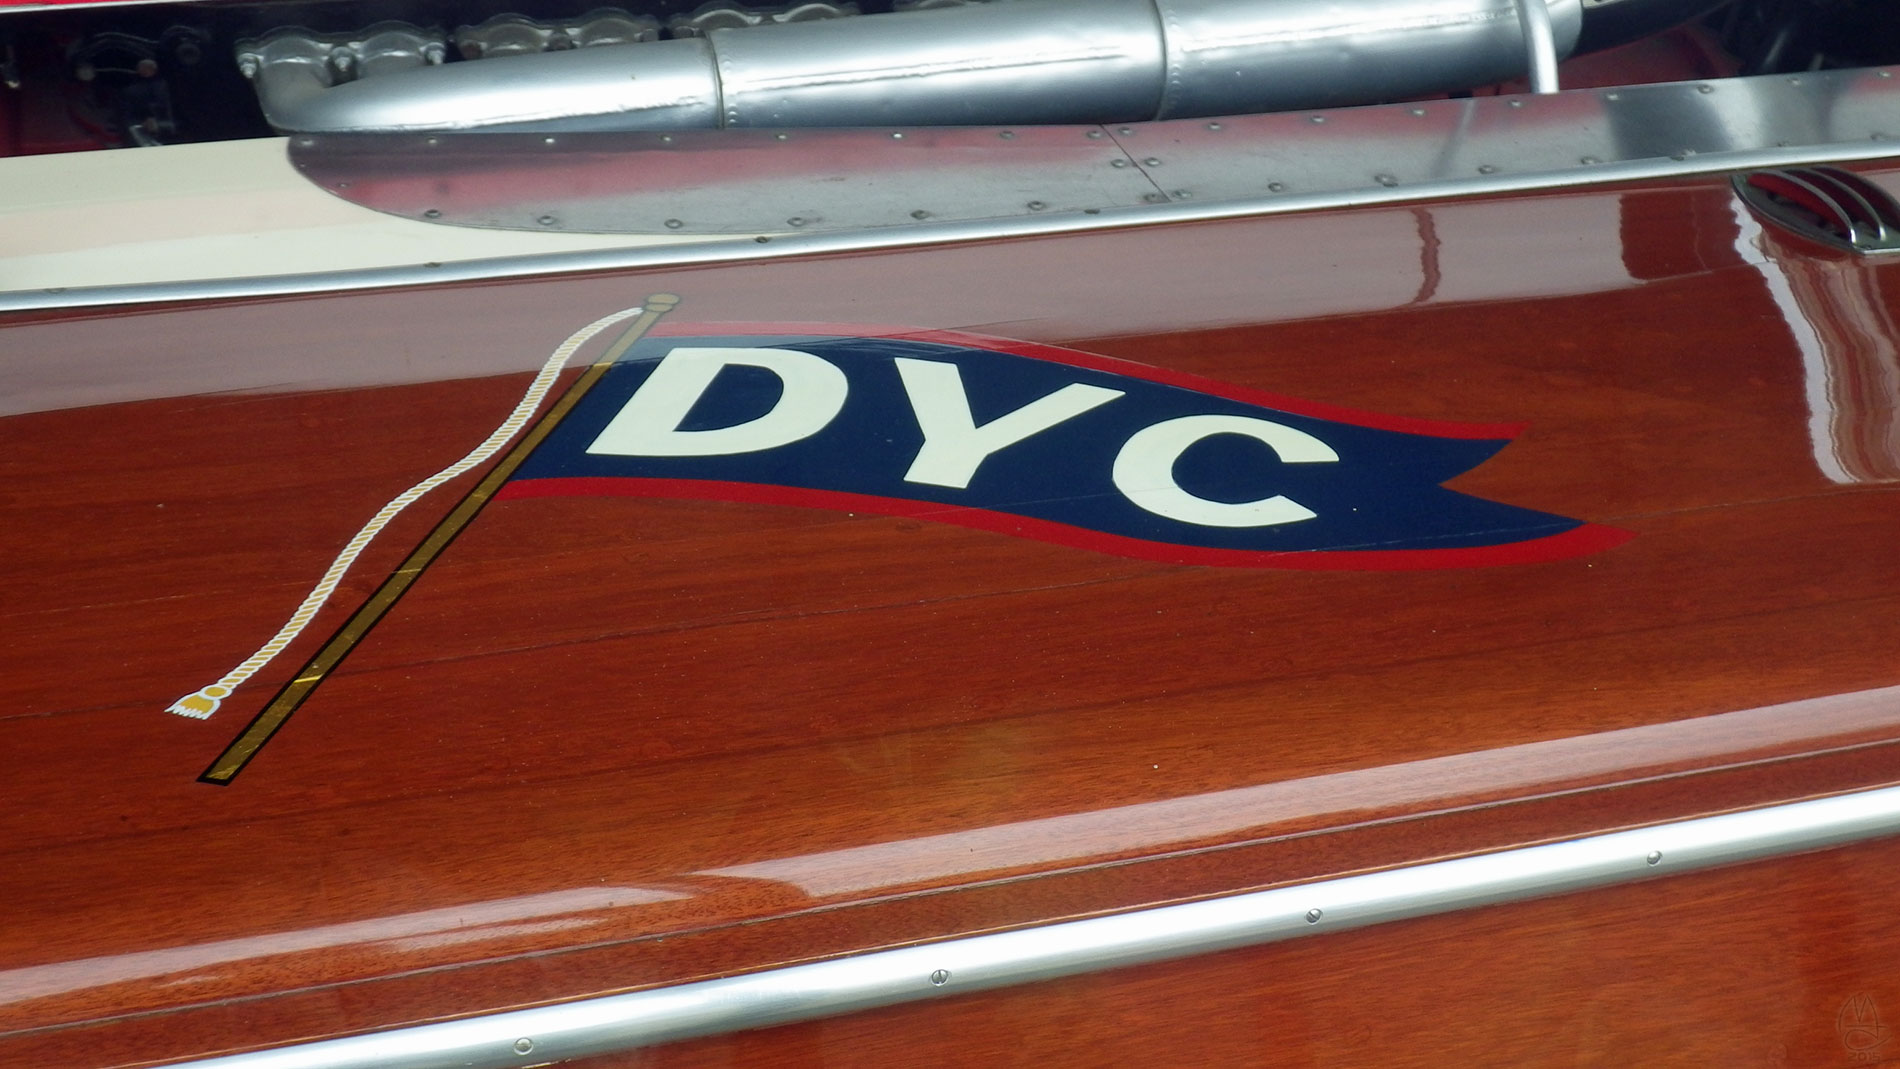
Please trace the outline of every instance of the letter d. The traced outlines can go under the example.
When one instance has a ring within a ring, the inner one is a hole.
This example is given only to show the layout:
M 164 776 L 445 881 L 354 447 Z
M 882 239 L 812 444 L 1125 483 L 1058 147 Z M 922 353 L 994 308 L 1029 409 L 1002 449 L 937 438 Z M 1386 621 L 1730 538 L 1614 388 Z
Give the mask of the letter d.
M 807 438 L 826 427 L 840 412 L 848 392 L 847 378 L 840 369 L 818 356 L 795 350 L 763 348 L 679 347 L 671 350 L 587 449 L 587 453 L 639 456 L 702 456 L 735 454 L 771 449 Z M 680 425 L 723 368 L 729 365 L 757 367 L 774 373 L 782 382 L 781 396 L 771 409 L 756 418 L 730 426 L 700 430 L 680 430 Z

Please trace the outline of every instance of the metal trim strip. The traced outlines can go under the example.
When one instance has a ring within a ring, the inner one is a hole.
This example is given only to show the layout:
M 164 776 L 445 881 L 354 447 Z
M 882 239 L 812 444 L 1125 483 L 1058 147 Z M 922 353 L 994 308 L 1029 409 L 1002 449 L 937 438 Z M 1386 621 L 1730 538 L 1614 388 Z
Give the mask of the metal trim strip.
M 66 287 L 0 292 L 0 313 L 41 310 L 305 295 L 604 271 L 691 267 L 825 254 L 882 251 L 993 239 L 1050 236 L 1119 228 L 1201 222 L 1347 208 L 1542 191 L 1811 164 L 1900 159 L 1900 143 L 1882 140 L 1816 149 L 1795 147 L 1602 165 L 1586 171 L 1456 180 L 1334 193 L 1259 198 L 1216 205 L 1173 203 L 1144 208 L 1105 209 L 1096 215 L 920 225 L 910 228 L 842 234 L 766 235 L 684 244 L 566 252 L 342 271 L 88 287 Z
M 1057 212 L 1033 201 L 1022 214 L 930 217 L 906 224 L 763 232 L 749 229 L 708 235 L 704 241 L 249 277 L 0 292 L 0 312 L 309 294 L 597 271 L 680 267 L 1150 226 L 1672 179 L 1719 172 L 1900 157 L 1900 131 L 1884 123 L 1900 93 L 1891 68 L 1837 71 L 1463 101 L 1459 109 L 1399 104 L 1311 113 L 1298 125 L 1328 132 L 1313 142 L 1279 136 L 1264 147 L 1210 138 L 1173 155 L 1167 181 L 1189 183 L 1171 194 L 1158 185 L 1138 203 L 1109 202 Z M 1329 145 L 1334 160 L 1287 188 L 1274 181 L 1257 193 L 1267 164 L 1300 162 L 1311 171 L 1316 152 Z M 1149 133 L 1182 138 L 1186 120 L 1118 127 L 1113 139 Z M 1388 130 L 1408 131 L 1389 148 L 1397 160 L 1384 160 L 1386 138 L 1352 133 L 1336 144 L 1334 132 Z M 1167 161 L 1134 159 L 1125 149 L 1112 163 L 1140 172 Z M 1580 116 L 1574 136 L 1563 136 L 1564 116 Z M 1270 119 L 1239 117 L 1233 125 L 1276 125 Z M 1226 122 L 1190 123 L 1193 129 L 1224 130 Z M 1368 163 L 1387 163 L 1390 169 L 1365 174 Z
M 533 1065 L 951 995 L 1623 883 L 1855 842 L 1900 832 L 1900 786 L 1848 794 L 1257 892 L 866 954 L 715 980 L 184 1063 L 196 1069 L 486 1069 Z

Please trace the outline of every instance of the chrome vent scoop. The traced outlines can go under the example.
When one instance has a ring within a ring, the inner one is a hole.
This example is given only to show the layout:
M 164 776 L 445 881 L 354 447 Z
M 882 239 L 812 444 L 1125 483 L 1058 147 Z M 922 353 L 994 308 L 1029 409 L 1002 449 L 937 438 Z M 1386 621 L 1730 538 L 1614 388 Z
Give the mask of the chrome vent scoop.
M 1738 195 L 1758 216 L 1782 228 L 1828 246 L 1864 254 L 1900 252 L 1900 204 L 1882 188 L 1847 170 L 1826 166 L 1756 171 L 1736 176 L 1732 181 Z

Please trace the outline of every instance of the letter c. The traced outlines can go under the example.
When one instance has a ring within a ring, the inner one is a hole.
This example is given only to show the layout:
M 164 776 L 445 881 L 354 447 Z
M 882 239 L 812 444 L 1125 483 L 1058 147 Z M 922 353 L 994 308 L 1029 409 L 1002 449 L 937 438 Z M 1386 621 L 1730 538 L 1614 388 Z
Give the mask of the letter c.
M 1302 431 L 1263 419 L 1231 415 L 1196 415 L 1163 421 L 1137 432 L 1128 439 L 1113 462 L 1112 483 L 1136 506 L 1166 518 L 1202 526 L 1232 528 L 1261 527 L 1312 519 L 1318 514 L 1282 495 L 1235 503 L 1216 501 L 1190 494 L 1175 481 L 1173 469 L 1180 456 L 1197 441 L 1218 434 L 1239 434 L 1264 443 L 1285 463 L 1338 462 L 1338 454 L 1322 441 Z

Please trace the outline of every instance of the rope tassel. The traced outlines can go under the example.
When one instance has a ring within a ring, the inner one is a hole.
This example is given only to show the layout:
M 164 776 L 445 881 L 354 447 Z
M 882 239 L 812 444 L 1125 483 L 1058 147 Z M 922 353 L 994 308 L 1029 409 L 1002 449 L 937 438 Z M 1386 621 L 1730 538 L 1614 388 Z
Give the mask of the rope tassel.
M 602 331 L 633 317 L 639 317 L 591 368 L 594 379 L 622 356 L 655 321 L 679 302 L 677 296 L 658 293 L 641 305 L 604 316 L 573 333 L 549 356 L 511 413 L 489 437 L 465 456 L 390 500 L 348 541 L 284 625 L 254 653 L 221 678 L 173 702 L 165 711 L 193 719 L 209 719 L 232 693 L 292 643 L 313 620 L 365 548 L 403 510 L 430 491 L 483 464 L 503 449 L 530 421 L 576 351 Z M 575 401 L 572 390 L 532 431 L 435 530 L 356 615 L 367 618 L 362 627 L 345 626 L 352 642 L 379 617 L 462 525 L 472 520 L 490 495 Z M 313 677 L 308 667 L 292 685 L 304 683 L 297 701 L 347 652 L 347 644 L 333 651 L 328 647 L 318 655 L 323 670 Z

